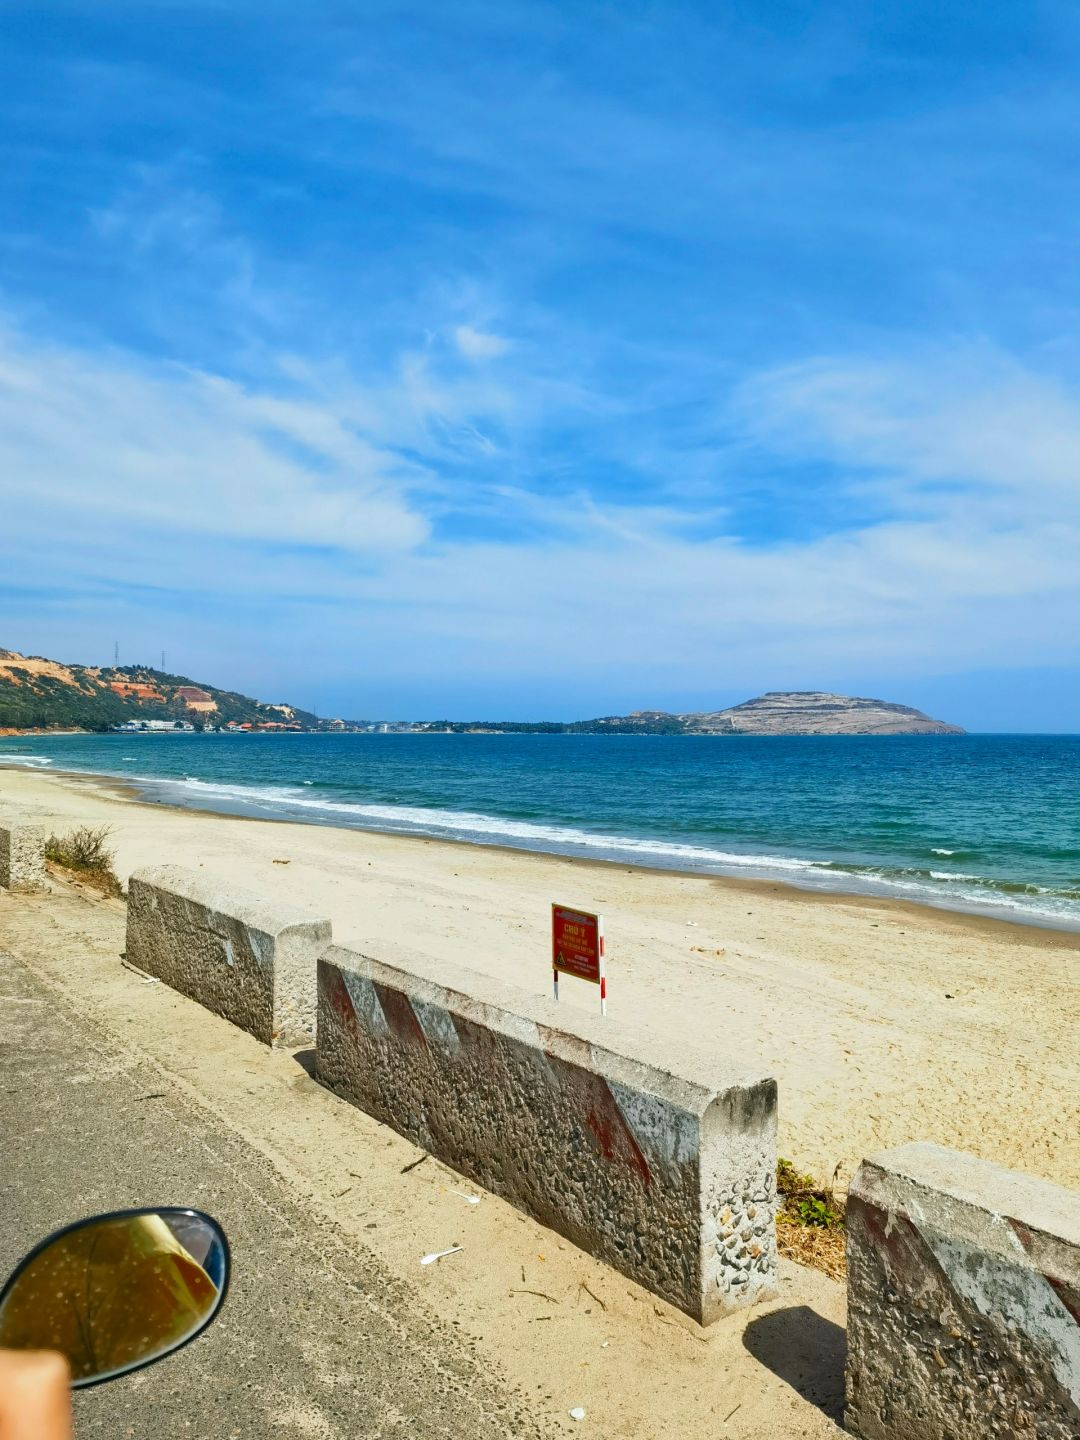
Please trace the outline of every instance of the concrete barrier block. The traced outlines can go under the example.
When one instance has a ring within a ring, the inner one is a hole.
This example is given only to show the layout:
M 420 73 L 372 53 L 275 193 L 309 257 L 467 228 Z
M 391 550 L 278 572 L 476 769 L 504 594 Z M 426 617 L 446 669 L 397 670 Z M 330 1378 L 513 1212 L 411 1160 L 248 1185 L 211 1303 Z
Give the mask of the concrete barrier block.
M 332 939 L 330 920 L 266 902 L 265 898 L 221 885 L 210 875 L 169 864 L 136 872 L 129 880 L 127 912 L 127 956 L 132 963 L 268 1044 L 300 1045 L 314 1041 L 316 1002 L 316 961 Z
M 319 962 L 318 1077 L 335 1091 L 454 1168 L 704 1323 L 775 1293 L 776 1082 L 752 1067 L 722 1064 L 696 1070 L 678 1056 L 659 1057 L 617 1022 L 590 1017 L 449 964 L 409 955 L 391 965 L 333 946 Z
M 33 893 L 45 889 L 44 849 L 45 837 L 41 827 L 12 816 L 1 816 L 0 821 L 0 887 L 16 892 Z
M 848 1304 L 847 1429 L 864 1440 L 1076 1440 L 1080 1435 L 1080 1194 L 932 1144 L 911 1144 L 864 1161 L 851 1186 L 847 1210 Z

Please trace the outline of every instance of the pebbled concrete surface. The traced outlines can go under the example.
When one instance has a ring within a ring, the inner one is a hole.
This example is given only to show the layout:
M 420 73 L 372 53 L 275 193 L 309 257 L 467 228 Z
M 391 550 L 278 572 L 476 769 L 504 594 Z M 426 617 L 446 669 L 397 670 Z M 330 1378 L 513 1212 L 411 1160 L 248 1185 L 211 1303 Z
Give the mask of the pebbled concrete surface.
M 45 839 L 44 831 L 38 826 L 25 823 L 6 814 L 0 816 L 0 886 L 18 892 L 35 892 L 44 889 L 45 876 L 43 854 Z
M 301 1045 L 315 1042 L 316 961 L 332 940 L 330 919 L 309 914 L 296 906 L 282 906 L 270 892 L 264 897 L 218 882 L 214 874 L 166 864 L 133 873 L 128 884 L 126 945 L 129 958 L 140 968 L 268 1044 Z
M 441 1159 L 704 1324 L 777 1295 L 775 1238 L 776 1082 L 732 1061 L 701 1068 L 669 1055 L 656 1065 L 630 1026 L 567 1015 L 554 1002 L 467 970 L 417 956 L 393 965 L 333 946 L 318 962 L 318 1076 L 332 1089 Z
M 866 1159 L 852 1183 L 848 1208 L 849 1341 L 847 1429 L 866 1440 L 1073 1440 L 1080 1435 L 1080 1194 L 936 1145 L 916 1143 Z
M 482 1373 L 475 1348 L 457 1327 L 428 1312 L 373 1257 L 345 1241 L 332 1224 L 296 1202 L 264 1157 L 145 1063 L 130 1064 L 127 1056 L 9 955 L 0 955 L 0 1150 L 0 1270 L 6 1275 L 24 1251 L 54 1227 L 95 1211 L 153 1203 L 192 1204 L 221 1219 L 233 1245 L 233 1285 L 219 1321 L 193 1344 L 155 1367 L 75 1397 L 77 1436 L 129 1440 L 145 1436 L 328 1440 L 358 1436 L 544 1436 L 554 1432 L 526 1412 L 521 1396 Z

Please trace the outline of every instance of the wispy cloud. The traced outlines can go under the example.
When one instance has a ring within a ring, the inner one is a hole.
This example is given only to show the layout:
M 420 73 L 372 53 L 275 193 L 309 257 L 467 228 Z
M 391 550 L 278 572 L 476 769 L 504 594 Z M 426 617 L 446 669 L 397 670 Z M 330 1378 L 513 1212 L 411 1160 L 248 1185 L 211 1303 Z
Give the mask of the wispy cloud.
M 814 454 L 836 467 L 837 483 L 875 496 L 879 507 L 894 514 L 962 515 L 966 528 L 993 530 L 1076 523 L 1080 511 L 1080 395 L 1051 374 L 1038 373 L 986 343 L 948 347 L 921 347 L 902 361 L 874 356 L 818 358 L 755 377 L 738 388 L 733 411 L 756 438 L 775 452 Z
M 8 336 L 0 340 L 0 468 L 5 476 L 7 514 L 25 528 L 35 516 L 39 529 L 84 535 L 103 524 L 160 536 L 213 536 L 250 544 L 332 546 L 346 553 L 367 553 L 415 545 L 426 534 L 426 524 L 408 502 L 409 485 L 423 473 L 399 456 L 376 450 L 341 419 L 312 404 L 252 393 L 230 380 L 165 365 L 152 371 L 116 357 L 89 359 L 67 350 L 22 344 Z
M 498 679 L 528 686 L 569 666 L 601 691 L 638 674 L 642 703 L 664 690 L 695 694 L 712 686 L 750 688 L 888 668 L 896 677 L 994 665 L 1014 668 L 1080 659 L 1074 616 L 1080 603 L 1080 488 L 1068 482 L 1080 454 L 1080 399 L 996 357 L 973 376 L 970 354 L 885 366 L 853 359 L 817 361 L 746 383 L 731 402 L 760 447 L 821 456 L 837 467 L 841 487 L 876 489 L 881 514 L 873 523 L 807 541 L 748 546 L 730 515 L 723 526 L 679 507 L 621 506 L 583 492 L 549 508 L 530 491 L 501 491 L 500 506 L 519 515 L 521 531 L 512 541 L 458 537 L 442 523 L 444 501 L 419 464 L 362 436 L 344 406 L 246 391 L 227 379 L 166 369 L 149 376 L 121 360 L 30 346 L 9 336 L 0 361 L 0 465 L 9 481 L 0 559 L 10 582 L 30 587 L 51 564 L 79 597 L 77 625 L 100 634 L 119 589 L 132 588 L 162 614 L 183 613 L 187 640 L 256 604 L 282 664 L 334 669 L 342 652 L 379 671 L 381 687 L 411 687 L 418 669 L 435 688 L 460 682 L 463 665 L 477 693 Z
M 456 327 L 454 331 L 454 338 L 460 353 L 468 359 L 480 361 L 495 359 L 505 354 L 510 347 L 510 342 L 504 337 L 463 324 Z

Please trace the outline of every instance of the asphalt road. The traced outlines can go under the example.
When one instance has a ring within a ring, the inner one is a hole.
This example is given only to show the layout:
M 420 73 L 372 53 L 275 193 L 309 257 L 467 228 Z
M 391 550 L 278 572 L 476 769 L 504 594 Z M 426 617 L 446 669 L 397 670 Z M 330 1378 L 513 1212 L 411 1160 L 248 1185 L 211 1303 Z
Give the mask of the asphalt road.
M 231 1292 L 219 1320 L 189 1347 L 148 1370 L 75 1396 L 77 1435 L 121 1440 L 198 1437 L 328 1440 L 397 1436 L 540 1437 L 556 1432 L 530 1412 L 523 1396 L 484 1372 L 472 1342 L 454 1325 L 425 1310 L 368 1254 L 356 1253 L 328 1220 L 304 1209 L 258 1151 L 149 1066 L 135 1061 L 10 956 L 0 955 L 0 1270 L 5 1276 L 25 1251 L 54 1227 L 97 1211 L 155 1203 L 192 1205 L 218 1216 L 230 1237 L 234 1266 Z

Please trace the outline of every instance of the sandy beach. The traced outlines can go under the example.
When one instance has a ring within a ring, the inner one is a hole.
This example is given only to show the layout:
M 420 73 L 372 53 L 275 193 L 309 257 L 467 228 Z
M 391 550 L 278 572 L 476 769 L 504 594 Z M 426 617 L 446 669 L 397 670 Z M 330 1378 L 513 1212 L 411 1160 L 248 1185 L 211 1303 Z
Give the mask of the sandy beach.
M 57 830 L 79 823 L 110 825 L 121 878 L 140 866 L 168 862 L 212 868 L 223 877 L 331 916 L 337 942 L 377 955 L 386 943 L 469 966 L 537 992 L 549 986 L 549 908 L 552 900 L 602 911 L 606 919 L 611 1016 L 627 1018 L 681 1049 L 723 1049 L 767 1068 L 780 1082 L 781 1152 L 824 1179 L 849 1176 L 864 1155 L 913 1139 L 932 1139 L 1073 1187 L 1080 1186 L 1080 1039 L 1076 1002 L 1080 977 L 1080 936 L 887 901 L 809 894 L 775 884 L 686 875 L 369 832 L 225 817 L 143 803 L 117 783 L 80 776 L 1 769 L 0 803 L 27 811 Z M 566 981 L 562 991 L 567 1007 L 596 1005 L 593 988 Z

